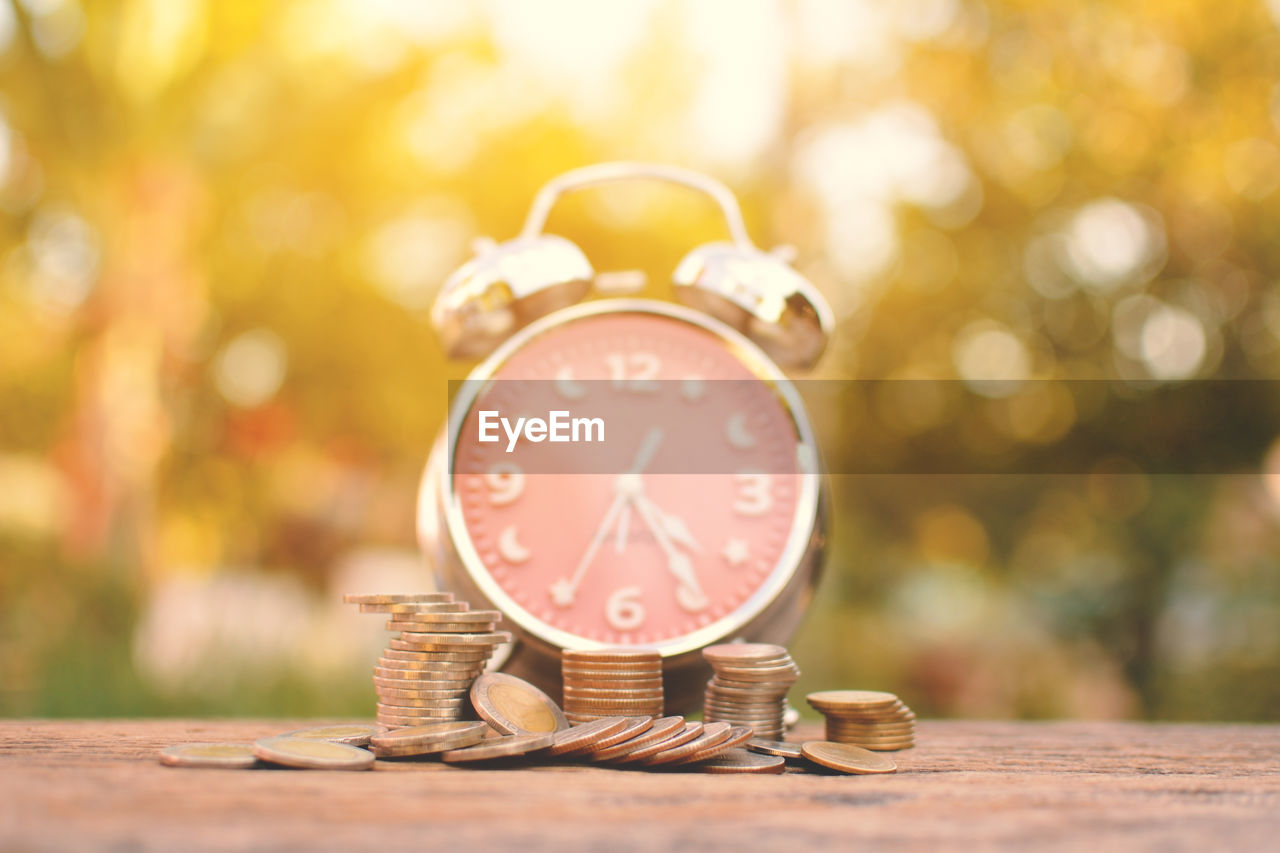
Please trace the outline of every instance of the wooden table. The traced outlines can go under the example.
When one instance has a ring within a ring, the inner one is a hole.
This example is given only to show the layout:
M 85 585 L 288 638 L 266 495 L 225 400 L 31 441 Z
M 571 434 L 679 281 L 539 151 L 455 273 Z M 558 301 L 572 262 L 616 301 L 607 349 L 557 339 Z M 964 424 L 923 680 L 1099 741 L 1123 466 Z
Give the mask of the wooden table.
M 176 742 L 249 740 L 309 723 L 299 721 L 0 721 L 0 850 L 187 850 L 236 848 L 353 849 L 447 849 L 461 853 L 517 847 L 524 853 L 584 848 L 609 851 L 687 846 L 737 850 L 761 848 L 821 851 L 856 840 L 932 849 L 942 844 L 990 847 L 1276 849 L 1280 844 L 1280 726 L 922 722 L 917 749 L 895 754 L 901 771 L 891 776 L 823 776 L 798 772 L 762 777 L 628 771 L 566 765 L 497 770 L 380 762 L 374 772 L 348 773 L 275 770 L 194 770 L 161 767 L 156 750 Z M 808 723 L 799 734 L 817 735 L 817 727 Z

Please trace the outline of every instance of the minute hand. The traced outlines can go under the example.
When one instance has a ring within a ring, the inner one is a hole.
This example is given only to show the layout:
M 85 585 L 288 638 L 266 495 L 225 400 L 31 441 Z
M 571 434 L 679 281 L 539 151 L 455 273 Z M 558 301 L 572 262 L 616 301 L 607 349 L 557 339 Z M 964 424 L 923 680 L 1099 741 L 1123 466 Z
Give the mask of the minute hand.
M 704 609 L 708 602 L 705 594 L 701 589 L 690 558 L 674 546 L 656 515 L 656 506 L 641 493 L 632 497 L 636 507 L 654 536 L 659 546 L 666 556 L 668 568 L 677 581 L 676 599 L 684 609 L 694 612 Z

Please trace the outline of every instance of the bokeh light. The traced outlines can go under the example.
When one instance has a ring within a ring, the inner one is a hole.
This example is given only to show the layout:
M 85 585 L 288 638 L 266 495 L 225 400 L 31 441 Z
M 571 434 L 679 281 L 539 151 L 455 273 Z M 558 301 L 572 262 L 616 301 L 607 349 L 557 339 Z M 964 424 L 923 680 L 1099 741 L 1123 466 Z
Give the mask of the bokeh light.
M 830 567 L 793 649 L 809 687 L 860 686 L 897 690 L 926 715 L 1276 719 L 1280 710 L 1280 453 L 1272 384 L 1280 377 L 1280 264 L 1274 231 L 1280 208 L 1280 1 L 1089 4 L 929 0 L 414 2 L 409 0 L 126 0 L 0 0 L 0 714 L 368 713 L 367 663 L 381 631 L 335 606 L 342 590 L 429 583 L 412 537 L 420 467 L 445 415 L 447 384 L 470 366 L 446 361 L 427 318 L 440 284 L 481 238 L 517 234 L 534 191 L 558 172 L 607 159 L 650 159 L 702 169 L 733 187 L 760 246 L 794 245 L 798 266 L 832 302 L 839 324 L 817 378 L 846 381 L 817 412 L 832 468 L 859 456 L 906 467 L 1003 465 L 1008 474 L 833 476 Z M 644 296 L 668 299 L 671 268 L 696 244 L 725 238 L 712 205 L 669 188 L 623 187 L 566 198 L 547 227 L 580 243 L 598 272 L 645 275 Z M 1162 430 L 1222 470 L 1196 477 L 1143 471 L 1126 439 Z M 1236 423 L 1197 400 L 1197 382 L 1235 379 Z M 1112 393 L 1130 401 L 1175 399 L 1179 405 L 1115 419 L 1106 405 Z M 1058 452 L 1062 474 L 1019 475 L 1019 464 Z

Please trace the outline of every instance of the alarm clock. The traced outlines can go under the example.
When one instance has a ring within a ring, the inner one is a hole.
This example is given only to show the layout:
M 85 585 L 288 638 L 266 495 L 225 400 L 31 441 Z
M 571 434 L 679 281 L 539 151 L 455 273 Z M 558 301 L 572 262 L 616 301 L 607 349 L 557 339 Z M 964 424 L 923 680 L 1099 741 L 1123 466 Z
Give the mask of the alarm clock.
M 725 186 L 697 172 L 657 164 L 609 163 L 571 171 L 538 192 L 520 236 L 502 244 L 487 243 L 443 285 L 432 310 L 432 321 L 450 358 L 484 358 L 452 396 L 449 417 L 428 459 L 419 490 L 418 537 L 442 588 L 503 614 L 504 627 L 516 638 L 494 663 L 560 696 L 560 650 L 626 646 L 654 647 L 662 653 L 668 710 L 675 714 L 696 707 L 708 673 L 700 649 L 734 639 L 780 643 L 789 640 L 812 596 L 821 569 L 826 529 L 826 486 L 809 416 L 783 368 L 807 369 L 820 357 L 831 327 L 830 309 L 816 289 L 790 266 L 784 253 L 760 251 L 748 238 L 737 201 Z M 585 254 L 569 240 L 542 232 L 554 202 L 565 193 L 622 180 L 659 180 L 703 192 L 719 204 L 732 240 L 694 248 L 672 273 L 674 303 L 621 295 L 616 277 L 597 276 Z M 545 461 L 586 458 L 596 434 L 606 447 L 587 470 Z M 559 452 L 561 456 L 512 453 L 521 441 Z M 574 418 L 584 407 L 602 416 Z

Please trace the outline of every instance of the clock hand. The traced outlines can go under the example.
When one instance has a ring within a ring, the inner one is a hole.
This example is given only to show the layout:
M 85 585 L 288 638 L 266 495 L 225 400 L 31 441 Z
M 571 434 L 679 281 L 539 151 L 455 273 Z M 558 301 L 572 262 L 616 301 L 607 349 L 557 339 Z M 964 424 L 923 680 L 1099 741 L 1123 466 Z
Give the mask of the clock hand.
M 551 585 L 549 592 L 554 602 L 561 607 L 567 607 L 573 603 L 577 588 L 617 515 L 626 503 L 626 495 L 620 492 L 616 494 L 573 574 L 571 578 L 561 578 Z
M 685 554 L 676 549 L 655 516 L 656 507 L 641 494 L 632 495 L 632 500 L 667 559 L 667 567 L 677 581 L 676 597 L 678 601 L 686 610 L 695 611 L 705 608 L 708 602 L 705 594 L 701 589 L 693 568 L 692 560 Z
M 639 475 L 651 460 L 663 438 L 664 434 L 662 429 L 658 427 L 653 427 L 646 436 L 628 473 L 632 475 Z
M 685 523 L 681 518 L 673 514 L 663 512 L 654 504 L 650 501 L 650 507 L 657 516 L 669 538 L 675 542 L 696 553 L 701 553 L 702 549 L 700 545 L 693 537 Z
M 631 516 L 631 512 L 629 502 L 623 506 L 620 518 L 616 529 L 615 552 L 621 555 L 625 550 L 629 532 L 629 524 Z
M 663 437 L 663 431 L 655 426 L 645 437 L 630 470 L 620 475 L 615 482 L 615 496 L 573 574 L 570 578 L 561 578 L 550 586 L 549 593 L 557 606 L 566 607 L 573 603 L 577 588 L 606 535 L 621 510 L 629 510 L 628 502 L 630 495 L 638 493 L 641 488 L 639 474 L 651 459 Z M 620 546 L 625 546 L 625 536 L 620 536 L 618 542 Z

